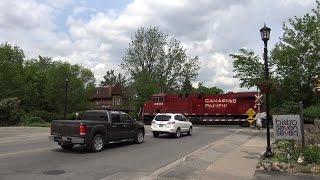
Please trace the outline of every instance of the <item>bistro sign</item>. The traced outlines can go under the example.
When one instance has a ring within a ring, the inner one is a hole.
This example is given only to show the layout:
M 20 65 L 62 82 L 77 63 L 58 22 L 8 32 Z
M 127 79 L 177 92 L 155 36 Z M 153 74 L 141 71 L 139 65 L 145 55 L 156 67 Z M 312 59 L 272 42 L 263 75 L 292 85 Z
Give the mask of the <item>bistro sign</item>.
M 301 131 L 300 115 L 274 115 L 273 118 L 274 137 L 275 139 L 292 140 L 300 140 L 302 136 Z

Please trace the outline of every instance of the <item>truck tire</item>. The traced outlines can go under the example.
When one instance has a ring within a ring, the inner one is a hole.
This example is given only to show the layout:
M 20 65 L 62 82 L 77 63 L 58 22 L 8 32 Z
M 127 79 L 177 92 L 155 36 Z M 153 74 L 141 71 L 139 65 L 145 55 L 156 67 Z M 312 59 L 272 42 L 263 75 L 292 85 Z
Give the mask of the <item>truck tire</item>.
M 142 130 L 138 130 L 136 133 L 134 140 L 135 143 L 137 144 L 141 144 L 144 140 L 144 134 Z
M 91 148 L 90 146 L 92 152 L 99 152 L 103 150 L 104 144 L 104 139 L 102 135 L 101 134 L 97 134 L 97 136 L 96 134 L 92 140 L 91 144 Z
M 70 150 L 73 148 L 74 144 L 62 144 L 60 145 L 63 149 Z

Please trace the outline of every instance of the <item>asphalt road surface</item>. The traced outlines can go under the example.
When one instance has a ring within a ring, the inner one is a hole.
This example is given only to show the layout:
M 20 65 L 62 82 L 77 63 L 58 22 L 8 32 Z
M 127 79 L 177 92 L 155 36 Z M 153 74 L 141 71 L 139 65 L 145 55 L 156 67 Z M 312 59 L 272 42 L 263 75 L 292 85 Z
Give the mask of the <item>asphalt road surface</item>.
M 0 128 L 0 180 L 22 179 L 26 180 L 43 179 L 69 179 L 86 180 L 109 179 L 137 179 L 144 177 L 149 177 L 165 166 L 207 145 L 220 140 L 238 131 L 240 127 L 234 126 L 202 126 L 194 127 L 194 131 L 192 136 L 188 136 L 184 135 L 178 139 L 163 135 L 158 138 L 153 138 L 149 126 L 146 126 L 146 131 L 145 142 L 141 144 L 133 144 L 128 142 L 114 143 L 107 145 L 102 152 L 96 153 L 89 153 L 81 146 L 77 146 L 72 150 L 64 150 L 55 143 L 49 142 L 48 138 L 49 132 L 49 128 Z

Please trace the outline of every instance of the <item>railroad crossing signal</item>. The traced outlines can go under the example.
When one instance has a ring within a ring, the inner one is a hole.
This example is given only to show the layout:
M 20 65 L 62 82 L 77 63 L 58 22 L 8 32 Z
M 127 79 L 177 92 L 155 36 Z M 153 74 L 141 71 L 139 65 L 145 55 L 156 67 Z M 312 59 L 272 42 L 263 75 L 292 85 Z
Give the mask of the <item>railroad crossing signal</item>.
M 252 117 L 257 113 L 251 108 L 249 108 L 246 112 L 246 113 L 248 116 L 247 120 L 250 124 L 254 121 L 256 120 Z
M 255 95 L 256 101 L 255 99 L 255 103 L 260 103 L 262 100 L 263 95 L 261 94 L 259 95 Z

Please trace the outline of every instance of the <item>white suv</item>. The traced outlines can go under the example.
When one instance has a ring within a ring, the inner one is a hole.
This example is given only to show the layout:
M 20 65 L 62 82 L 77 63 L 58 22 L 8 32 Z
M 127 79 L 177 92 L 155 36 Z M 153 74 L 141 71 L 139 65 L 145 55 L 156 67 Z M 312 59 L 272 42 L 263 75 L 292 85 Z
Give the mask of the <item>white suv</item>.
M 151 128 L 154 137 L 158 137 L 160 133 L 161 134 L 171 134 L 178 138 L 181 136 L 181 133 L 186 132 L 188 136 L 192 135 L 192 123 L 188 121 L 188 120 L 184 115 L 175 113 L 160 113 L 162 114 L 157 114 L 152 121 Z

